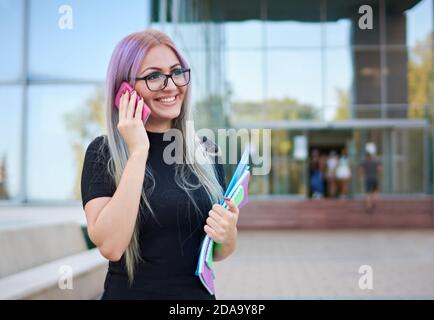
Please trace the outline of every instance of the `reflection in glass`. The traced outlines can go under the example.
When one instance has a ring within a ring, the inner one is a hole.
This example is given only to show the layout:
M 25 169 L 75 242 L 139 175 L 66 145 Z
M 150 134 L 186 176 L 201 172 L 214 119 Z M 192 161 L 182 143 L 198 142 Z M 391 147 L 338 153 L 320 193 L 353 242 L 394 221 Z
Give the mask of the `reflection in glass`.
M 30 0 L 30 24 L 29 65 L 31 79 L 44 79 L 44 80 L 56 78 L 98 80 L 104 79 L 109 59 L 116 44 L 129 33 L 143 30 L 147 24 L 146 16 L 149 6 L 148 1 L 138 0 L 129 1 L 127 5 L 120 1 L 112 0 L 104 1 L 104 5 L 98 1 L 70 0 L 68 4 L 72 10 L 72 29 L 61 29 L 58 24 L 59 19 L 64 15 L 58 13 L 59 7 L 65 3 L 59 0 Z
M 102 88 L 82 85 L 84 86 L 30 86 L 29 91 L 29 114 L 28 159 L 27 163 L 28 173 L 28 196 L 30 200 L 80 200 L 80 180 L 82 165 L 86 148 L 93 139 L 104 132 L 104 117 L 103 94 Z
M 283 47 L 321 47 L 321 15 L 320 10 L 321 4 L 321 0 L 307 0 L 303 1 L 266 1 L 266 41 L 265 45 L 268 47 L 282 48 Z
M 353 75 L 352 54 L 350 48 L 346 49 L 327 49 L 325 52 L 326 67 L 325 84 L 325 118 L 327 121 L 334 120 L 344 120 L 352 117 L 352 112 L 351 108 L 352 102 L 351 91 L 352 93 Z
M 425 42 L 427 37 L 430 36 L 432 37 L 433 25 L 433 0 L 421 0 L 414 6 L 405 12 L 406 22 L 406 43 L 402 43 L 410 47 L 415 47 L 419 43 Z
M 21 171 L 20 167 L 21 161 L 21 154 L 20 150 L 21 144 L 21 122 L 22 114 L 21 110 L 22 102 L 22 89 L 18 86 L 0 86 L 0 118 L 0 135 L 3 139 L 0 139 L 0 200 L 12 200 L 19 196 L 20 188 Z
M 295 137 L 300 135 L 301 133 L 294 130 L 281 129 L 279 130 L 272 130 L 272 166 L 270 176 L 270 193 L 275 194 L 291 194 L 306 195 L 307 191 L 306 184 L 306 167 L 307 159 L 303 160 L 298 160 L 294 158 L 295 147 Z
M 9 81 L 18 80 L 21 74 L 22 49 L 23 19 L 23 0 L 0 0 L 0 38 L 3 42 L 2 50 L 0 50 L 0 81 L 2 80 Z
M 408 63 L 407 68 L 408 76 L 407 74 L 408 84 L 408 112 L 407 114 L 409 118 L 422 118 L 429 116 L 428 109 L 428 105 L 434 105 L 433 92 L 432 92 L 434 88 L 432 75 L 433 69 L 433 60 L 432 35 L 427 37 L 424 42 L 420 43 L 416 46 L 408 49 Z
M 380 49 L 374 49 L 370 50 L 354 50 L 353 62 L 354 74 L 354 91 L 353 95 L 354 99 L 354 114 L 356 118 L 364 118 L 381 117 L 381 74 L 380 53 Z
M 261 51 L 242 51 L 226 50 L 226 78 L 228 82 L 228 92 L 229 96 L 226 97 L 231 104 L 232 113 L 231 120 L 233 123 L 239 120 L 260 121 L 264 119 L 263 109 L 264 93 L 264 67 Z
M 321 81 L 322 77 L 321 58 L 321 54 L 320 50 L 270 50 L 267 54 L 267 71 L 266 75 L 267 93 L 267 112 L 273 120 L 317 119 L 322 117 L 321 111 L 322 105 L 322 86 Z
M 321 47 L 321 24 L 318 22 L 314 22 L 310 23 L 294 21 L 267 21 L 265 25 L 266 27 L 266 47 L 275 47 L 279 48 L 290 47 Z
M 351 25 L 352 23 L 350 19 L 341 19 L 336 21 L 328 21 L 324 23 L 325 33 L 325 45 L 328 47 L 347 47 L 351 45 Z
M 424 138 L 423 129 L 395 129 L 392 133 L 392 154 L 391 158 L 392 164 L 392 192 L 399 193 L 412 193 L 423 192 L 424 165 L 423 160 L 425 156 L 424 151 Z
M 263 22 L 255 20 L 254 21 L 234 22 L 227 22 L 224 24 L 226 45 L 226 49 L 242 48 L 246 48 L 257 49 L 261 47 L 262 45 Z

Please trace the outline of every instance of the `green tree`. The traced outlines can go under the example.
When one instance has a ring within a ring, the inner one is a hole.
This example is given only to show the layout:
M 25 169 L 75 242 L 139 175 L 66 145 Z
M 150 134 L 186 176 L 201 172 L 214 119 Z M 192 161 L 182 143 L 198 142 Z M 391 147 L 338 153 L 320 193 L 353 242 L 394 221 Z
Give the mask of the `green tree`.
M 418 41 L 414 49 L 410 52 L 410 56 L 408 64 L 408 81 L 409 99 L 408 118 L 423 118 L 427 116 L 425 108 L 433 104 L 434 101 L 432 93 L 433 89 L 433 79 L 432 75 L 433 69 L 432 40 L 433 34 L 432 32 L 422 41 Z
M 336 93 L 338 97 L 338 105 L 335 116 L 335 120 L 346 120 L 350 118 L 350 94 L 348 90 L 340 89 L 341 88 L 336 88 Z
M 252 101 L 236 102 L 232 103 L 232 121 L 263 121 L 286 120 L 311 120 L 318 119 L 318 111 L 313 105 L 300 103 L 295 99 L 286 97 L 282 99 L 271 99 L 263 101 Z
M 65 126 L 71 136 L 71 147 L 73 150 L 75 162 L 75 178 L 72 198 L 77 200 L 81 198 L 81 191 L 80 187 L 81 181 L 81 175 L 85 153 L 86 142 L 93 138 L 96 133 L 103 132 L 105 131 L 104 110 L 104 94 L 102 88 L 98 88 L 93 96 L 91 96 L 84 105 L 75 112 L 65 114 L 64 119 Z

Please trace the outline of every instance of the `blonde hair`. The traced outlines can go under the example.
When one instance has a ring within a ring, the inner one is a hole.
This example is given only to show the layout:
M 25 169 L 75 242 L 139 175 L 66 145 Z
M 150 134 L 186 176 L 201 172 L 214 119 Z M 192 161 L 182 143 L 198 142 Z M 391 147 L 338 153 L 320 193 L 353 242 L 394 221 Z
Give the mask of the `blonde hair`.
M 137 76 L 142 62 L 148 51 L 156 45 L 165 45 L 174 51 L 180 62 L 182 67 L 188 67 L 187 63 L 178 51 L 170 38 L 162 32 L 150 29 L 140 32 L 132 33 L 121 40 L 114 49 L 108 68 L 106 82 L 106 106 L 107 136 L 105 136 L 103 145 L 108 144 L 110 155 L 108 162 L 108 169 L 117 187 L 119 183 L 128 159 L 128 149 L 117 128 L 118 120 L 118 114 L 114 106 L 114 96 L 120 86 L 121 82 Z M 175 182 L 181 189 L 185 191 L 197 210 L 198 206 L 191 191 L 204 187 L 210 203 L 210 210 L 213 203 L 218 203 L 223 195 L 223 191 L 218 181 L 217 174 L 212 163 L 213 157 L 206 150 L 197 136 L 192 125 L 192 112 L 189 101 L 190 84 L 188 85 L 180 114 L 173 122 L 173 128 L 180 130 L 184 141 L 177 141 L 184 144 L 182 164 L 175 164 Z M 125 253 L 125 262 L 130 286 L 133 282 L 136 262 L 142 261 L 139 250 L 139 223 L 141 219 L 142 201 L 140 201 L 139 212 L 131 240 Z M 150 181 L 152 186 L 149 190 L 142 189 L 141 199 L 154 219 L 159 222 L 147 199 L 155 188 L 155 180 L 148 165 L 145 172 L 145 181 Z M 188 181 L 189 171 L 197 177 L 198 183 L 194 184 Z M 128 82 L 134 87 L 135 79 Z M 195 152 L 199 148 L 200 152 Z

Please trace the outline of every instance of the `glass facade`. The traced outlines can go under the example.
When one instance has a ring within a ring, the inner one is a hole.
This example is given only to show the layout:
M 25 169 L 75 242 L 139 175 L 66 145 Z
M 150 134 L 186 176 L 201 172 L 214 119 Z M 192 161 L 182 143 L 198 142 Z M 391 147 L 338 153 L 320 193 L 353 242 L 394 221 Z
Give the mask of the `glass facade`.
M 8 50 L 0 50 L 0 127 L 2 138 L 0 142 L 0 199 L 4 202 L 74 202 L 80 199 L 80 177 L 85 149 L 91 140 L 104 131 L 104 81 L 109 59 L 116 43 L 127 34 L 147 27 L 150 23 L 151 5 L 148 0 L 131 0 L 127 5 L 117 0 L 99 1 L 73 0 L 67 2 L 68 8 L 63 7 L 65 1 L 39 0 L 0 0 L 0 34 L 8 45 Z M 70 14 L 72 24 L 70 29 L 61 27 L 60 21 L 65 14 Z M 120 16 L 129 18 L 120 20 Z
M 267 177 L 254 177 L 252 183 L 253 194 L 308 195 L 308 160 L 294 158 L 295 138 L 301 135 L 307 140 L 308 152 L 318 148 L 324 155 L 334 151 L 340 153 L 344 148 L 348 150 L 352 167 L 351 194 L 364 193 L 363 183 L 358 173 L 358 164 L 364 159 L 366 143 L 374 143 L 383 166 L 380 185 L 382 193 L 399 194 L 433 193 L 433 67 L 433 0 L 381 0 L 364 2 L 331 0 L 287 1 L 258 0 L 254 1 L 190 1 L 179 3 L 172 1 L 165 2 L 166 7 L 181 6 L 182 18 L 175 21 L 170 14 L 163 15 L 161 3 L 157 1 L 152 19 L 159 28 L 170 28 L 175 38 L 189 39 L 189 33 L 184 33 L 181 26 L 195 24 L 202 29 L 203 47 L 207 55 L 220 56 L 219 73 L 215 72 L 216 65 L 204 64 L 207 72 L 201 71 L 207 82 L 220 83 L 212 94 L 205 90 L 211 96 L 219 95 L 227 127 L 272 128 L 272 171 Z M 217 39 L 220 45 L 215 47 L 213 39 Z
M 317 149 L 324 153 L 347 148 L 354 173 L 351 182 L 351 194 L 364 193 L 362 180 L 357 173 L 357 164 L 363 159 L 366 143 L 375 143 L 378 155 L 384 166 L 380 184 L 382 193 L 399 194 L 433 193 L 433 120 L 434 116 L 433 69 L 433 0 L 375 0 L 364 2 L 353 0 L 272 0 L 235 1 L 221 0 L 132 0 L 126 5 L 119 0 L 98 1 L 72 0 L 68 2 L 73 18 L 73 29 L 62 29 L 59 25 L 63 1 L 33 0 L 0 0 L 0 35 L 7 39 L 8 50 L 0 50 L 0 128 L 3 137 L 0 141 L 0 199 L 7 201 L 79 201 L 79 179 L 85 148 L 94 137 L 104 131 L 103 85 L 108 61 L 115 45 L 124 35 L 151 26 L 169 34 L 187 58 L 192 70 L 192 100 L 195 112 L 196 127 L 220 128 L 225 127 L 272 128 L 272 144 L 271 171 L 269 175 L 253 177 L 251 186 L 253 195 L 295 195 L 304 197 L 309 194 L 308 160 L 296 156 L 297 145 L 301 138 L 306 141 L 307 152 Z M 372 11 L 359 11 L 364 4 L 369 6 Z

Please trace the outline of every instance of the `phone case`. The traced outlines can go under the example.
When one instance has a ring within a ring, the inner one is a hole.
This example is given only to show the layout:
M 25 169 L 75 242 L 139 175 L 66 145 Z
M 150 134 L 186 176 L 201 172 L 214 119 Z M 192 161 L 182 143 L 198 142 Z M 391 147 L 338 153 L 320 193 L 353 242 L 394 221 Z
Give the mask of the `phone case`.
M 120 100 L 122 95 L 127 91 L 131 94 L 133 91 L 133 89 L 129 83 L 125 81 L 123 81 L 120 86 L 115 98 L 115 105 L 119 110 Z M 143 123 L 145 123 L 149 117 L 151 113 L 151 111 L 145 102 L 143 107 L 142 114 L 142 119 Z M 137 94 L 136 100 L 135 107 L 137 107 L 137 104 L 141 97 Z

